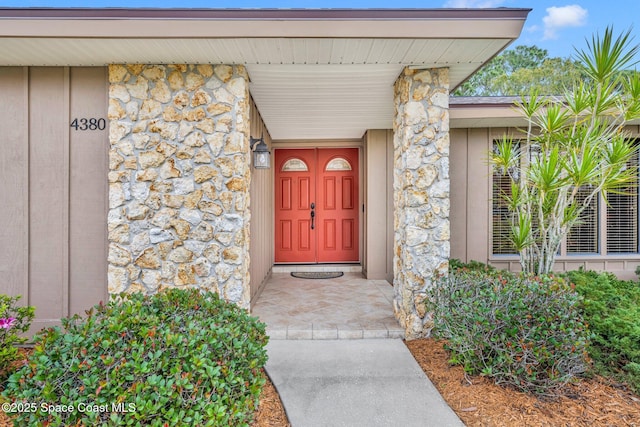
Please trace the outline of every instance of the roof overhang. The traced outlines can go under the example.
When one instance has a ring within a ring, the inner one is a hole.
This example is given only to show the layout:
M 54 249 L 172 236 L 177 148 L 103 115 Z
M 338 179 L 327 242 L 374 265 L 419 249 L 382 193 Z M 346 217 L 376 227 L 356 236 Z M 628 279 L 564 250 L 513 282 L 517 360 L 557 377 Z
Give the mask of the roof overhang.
M 449 67 L 452 90 L 519 36 L 530 9 L 304 9 L 298 10 L 207 9 L 0 9 L 0 66 L 102 66 L 114 63 L 221 63 L 246 65 L 251 79 L 251 92 L 273 139 L 323 139 L 360 138 L 366 129 L 391 127 L 393 114 L 392 84 L 404 67 L 431 68 Z
M 518 96 L 496 96 L 494 97 L 454 97 L 450 98 L 450 127 L 462 129 L 467 128 L 517 128 L 526 129 L 528 122 L 516 104 L 521 102 L 522 98 Z M 627 125 L 632 126 L 640 125 L 640 119 L 627 122 Z
M 522 98 L 513 96 L 507 97 L 454 97 L 450 98 L 450 128 L 493 128 L 524 127 L 527 123 L 521 112 L 517 109 L 516 104 Z

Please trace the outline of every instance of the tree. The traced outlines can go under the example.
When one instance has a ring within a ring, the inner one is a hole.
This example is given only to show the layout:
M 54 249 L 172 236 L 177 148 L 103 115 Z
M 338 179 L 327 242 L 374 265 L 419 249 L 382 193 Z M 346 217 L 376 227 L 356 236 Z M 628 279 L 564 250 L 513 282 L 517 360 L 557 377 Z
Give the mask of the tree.
M 520 69 L 533 69 L 539 67 L 548 57 L 548 50 L 539 48 L 536 46 L 528 46 L 520 45 L 506 51 L 501 55 L 504 59 L 505 71 L 508 73 L 512 73 Z
M 530 68 L 520 68 L 516 69 L 510 74 L 503 74 L 496 77 L 492 83 L 493 90 L 497 93 L 503 95 L 520 95 L 530 93 L 533 88 L 537 89 L 540 94 L 547 95 L 558 95 L 563 93 L 567 87 L 571 87 L 574 83 L 585 78 L 575 61 L 565 58 L 546 58 L 539 66 Z
M 568 58 L 549 58 L 546 50 L 533 46 L 520 46 L 505 51 L 490 61 L 455 91 L 454 96 L 494 96 L 521 95 L 529 93 L 532 88 L 538 88 L 540 93 L 554 95 L 560 94 L 575 81 L 584 76 L 580 71 L 576 61 Z
M 520 262 L 524 273 L 550 273 L 561 243 L 573 226 L 579 223 L 581 214 L 600 193 L 606 201 L 607 194 L 623 191 L 637 181 L 637 166 L 630 167 L 635 145 L 623 127 L 628 121 L 640 118 L 640 78 L 638 73 L 622 73 L 624 69 L 633 64 L 634 57 L 639 51 L 639 45 L 629 46 L 632 41 L 630 30 L 614 38 L 612 28 L 607 28 L 603 36 L 594 35 L 586 50 L 577 51 L 579 71 L 587 76 L 587 80 L 578 82 L 560 98 L 543 96 L 535 90 L 517 105 L 527 122 L 523 140 L 517 141 L 511 136 L 505 136 L 490 155 L 491 164 L 500 173 L 509 176 L 510 191 L 503 193 L 502 198 L 510 212 L 510 239 L 520 256 Z

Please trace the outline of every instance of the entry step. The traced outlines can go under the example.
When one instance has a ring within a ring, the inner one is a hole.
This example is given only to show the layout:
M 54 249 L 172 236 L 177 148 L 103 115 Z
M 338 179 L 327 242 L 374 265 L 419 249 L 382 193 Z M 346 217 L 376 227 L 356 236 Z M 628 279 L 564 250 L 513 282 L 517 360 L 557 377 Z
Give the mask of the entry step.
M 272 269 L 273 273 L 310 272 L 333 272 L 356 273 L 362 273 L 362 266 L 359 264 L 281 264 L 279 265 L 274 265 Z

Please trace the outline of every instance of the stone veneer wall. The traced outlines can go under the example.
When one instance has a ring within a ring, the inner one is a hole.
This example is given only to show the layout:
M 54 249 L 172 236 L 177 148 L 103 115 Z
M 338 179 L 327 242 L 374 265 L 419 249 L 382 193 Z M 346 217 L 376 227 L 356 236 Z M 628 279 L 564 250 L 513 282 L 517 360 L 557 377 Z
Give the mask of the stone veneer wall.
M 168 286 L 195 286 L 217 291 L 227 300 L 249 309 L 249 197 L 250 175 L 248 74 L 243 66 L 211 65 L 110 65 L 109 70 L 109 203 L 108 224 L 109 251 L 108 258 L 108 288 L 110 293 L 143 291 L 149 294 Z
M 447 273 L 450 250 L 449 197 L 450 186 L 449 177 L 449 115 L 448 110 L 449 88 L 448 69 L 413 70 L 406 68 L 396 82 L 394 88 L 395 117 L 394 124 L 394 286 L 395 293 L 394 306 L 395 315 L 405 330 L 406 339 L 411 339 L 428 336 L 432 327 L 432 316 L 426 312 L 424 302 L 428 288 L 435 273 Z

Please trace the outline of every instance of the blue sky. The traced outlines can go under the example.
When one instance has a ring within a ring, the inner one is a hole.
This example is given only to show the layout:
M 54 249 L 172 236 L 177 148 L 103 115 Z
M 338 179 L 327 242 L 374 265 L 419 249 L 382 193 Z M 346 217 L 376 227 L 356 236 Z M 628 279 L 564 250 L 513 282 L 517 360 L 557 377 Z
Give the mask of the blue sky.
M 634 19 L 640 17 L 640 1 L 636 0 L 480 0 L 342 0 L 223 0 L 217 1 L 205 0 L 40 0 L 0 0 L 0 7 L 119 7 L 206 8 L 211 7 L 222 8 L 226 7 L 243 8 L 390 8 L 493 7 L 533 8 L 521 36 L 515 44 L 534 45 L 548 50 L 550 56 L 568 56 L 572 54 L 574 46 L 581 48 L 586 47 L 585 38 L 589 38 L 596 32 L 603 32 L 607 26 L 613 25 L 617 33 L 632 27 Z M 640 27 L 633 30 L 635 42 L 640 43 Z

